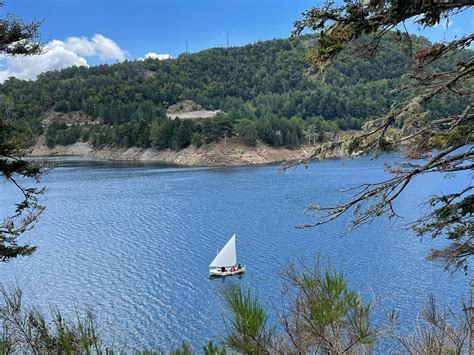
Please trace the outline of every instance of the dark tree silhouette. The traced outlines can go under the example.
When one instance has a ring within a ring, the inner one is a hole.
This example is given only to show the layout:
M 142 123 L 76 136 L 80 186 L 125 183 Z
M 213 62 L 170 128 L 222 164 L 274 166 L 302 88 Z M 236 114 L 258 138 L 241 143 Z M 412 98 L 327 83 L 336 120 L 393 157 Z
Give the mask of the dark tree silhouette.
M 41 164 L 29 161 L 21 158 L 26 148 L 30 145 L 27 139 L 29 135 L 27 130 L 8 121 L 9 111 L 13 105 L 11 101 L 6 102 L 7 98 L 3 98 L 2 106 L 4 110 L 2 119 L 0 116 L 0 176 L 17 188 L 22 197 L 20 202 L 16 204 L 15 210 L 0 223 L 0 262 L 9 260 L 18 256 L 30 255 L 35 250 L 34 246 L 17 244 L 17 238 L 27 230 L 33 227 L 44 209 L 44 207 L 39 203 L 38 198 L 43 192 L 43 188 L 27 187 L 23 186 L 24 178 L 38 180 L 45 171 L 45 167 Z M 10 56 L 20 56 L 40 54 L 42 49 L 39 39 L 39 22 L 26 23 L 9 14 L 6 18 L 0 19 L 0 54 Z M 5 4 L 0 1 L 0 8 Z

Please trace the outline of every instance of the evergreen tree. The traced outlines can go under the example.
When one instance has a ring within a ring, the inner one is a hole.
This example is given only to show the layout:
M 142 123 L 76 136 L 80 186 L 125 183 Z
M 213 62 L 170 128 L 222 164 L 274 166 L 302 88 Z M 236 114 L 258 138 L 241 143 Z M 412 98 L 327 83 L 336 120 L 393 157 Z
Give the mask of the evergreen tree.
M 193 132 L 201 132 L 206 143 L 220 140 L 225 136 L 232 136 L 237 120 L 248 119 L 256 123 L 259 139 L 274 146 L 301 144 L 306 139 L 303 133 L 311 117 L 318 117 L 329 125 L 323 129 L 359 129 L 369 120 L 384 114 L 393 106 L 412 95 L 412 91 L 393 91 L 403 78 L 408 61 L 395 33 L 389 32 L 381 39 L 380 53 L 369 60 L 343 55 L 336 57 L 331 68 L 325 75 L 325 81 L 316 80 L 309 74 L 311 63 L 305 59 L 308 44 L 318 39 L 314 34 L 295 38 L 267 41 L 241 47 L 212 49 L 166 61 L 133 61 L 87 68 L 73 67 L 59 71 L 43 73 L 34 81 L 11 79 L 0 85 L 0 113 L 10 120 L 27 125 L 37 136 L 41 134 L 44 115 L 55 110 L 65 116 L 84 113 L 88 121 L 103 128 L 92 130 L 102 138 L 92 138 L 91 142 L 126 147 L 133 146 L 146 147 L 154 142 L 146 142 L 152 135 L 147 125 L 156 119 L 161 122 L 167 119 L 164 108 L 186 99 L 192 99 L 210 110 L 218 107 L 222 112 L 212 118 L 194 120 Z M 425 104 L 434 117 L 458 115 L 467 103 L 468 98 L 449 100 L 446 95 Z M 452 61 L 442 59 L 432 64 L 434 71 L 453 69 L 456 62 L 464 62 L 473 53 L 468 49 L 455 52 Z M 48 134 L 49 145 L 77 136 L 66 129 Z M 431 45 L 425 38 L 412 36 L 410 40 L 415 50 Z M 355 50 L 365 38 L 358 38 L 347 44 L 349 50 Z M 182 146 L 179 136 L 175 136 L 170 144 L 178 149 Z
M 23 187 L 24 179 L 39 180 L 45 170 L 40 164 L 20 158 L 25 149 L 30 141 L 28 130 L 21 126 L 12 124 L 10 120 L 12 116 L 11 112 L 14 108 L 13 100 L 3 101 L 4 117 L 10 121 L 0 118 L 0 174 L 1 178 L 11 183 L 21 191 L 22 199 L 16 206 L 15 214 L 5 217 L 0 224 L 0 261 L 7 261 L 18 256 L 30 255 L 36 248 L 28 245 L 18 245 L 17 238 L 23 233 L 34 226 L 44 208 L 39 202 L 38 198 L 43 193 L 42 189 L 31 187 Z M 15 17 L 10 16 L 0 20 L 0 54 L 4 56 L 17 55 L 32 55 L 41 53 L 41 45 L 38 40 L 38 36 L 39 22 L 26 23 Z M 21 104 L 17 99 L 16 101 L 20 106 Z M 4 6 L 2 1 L 0 7 Z
M 349 141 L 331 142 L 319 149 L 314 156 L 321 156 L 328 150 L 347 148 L 350 153 L 367 154 L 375 151 L 384 152 L 402 148 L 407 158 L 418 159 L 386 167 L 393 176 L 383 181 L 365 183 L 356 188 L 354 198 L 340 205 L 327 207 L 312 205 L 307 209 L 320 218 L 314 225 L 329 222 L 350 210 L 354 211 L 351 230 L 381 216 L 398 217 L 399 213 L 395 209 L 395 201 L 418 176 L 430 173 L 451 174 L 462 171 L 472 171 L 474 156 L 472 145 L 474 138 L 472 95 L 472 82 L 474 75 L 474 61 L 473 52 L 463 50 L 472 44 L 474 35 L 470 33 L 444 44 L 432 44 L 426 41 L 417 43 L 409 42 L 408 62 L 412 65 L 408 74 L 409 82 L 396 81 L 391 84 L 398 86 L 399 100 L 390 109 L 379 115 L 377 110 L 372 110 L 373 103 L 367 99 L 362 102 L 376 119 L 365 124 L 365 131 Z M 396 35 L 400 41 L 410 40 L 409 36 L 395 29 L 409 20 L 425 28 L 436 26 L 443 19 L 448 21 L 453 14 L 473 7 L 472 1 L 400 1 L 378 0 L 365 2 L 347 1 L 340 5 L 333 2 L 309 10 L 303 14 L 303 19 L 295 23 L 295 36 L 308 29 L 320 32 L 317 43 L 310 55 L 314 64 L 313 70 L 328 74 L 341 63 L 337 58 L 344 57 L 353 44 L 362 44 L 376 59 L 378 52 L 390 68 L 389 75 L 398 75 L 388 54 L 383 38 Z M 427 203 L 431 210 L 421 218 L 412 223 L 411 227 L 418 236 L 446 237 L 450 242 L 431 251 L 429 259 L 442 261 L 445 267 L 454 270 L 462 268 L 467 272 L 474 254 L 473 226 L 474 200 L 473 185 L 469 183 L 456 191 L 432 197 Z M 368 92 L 370 97 L 387 82 L 379 82 L 367 87 L 358 84 L 352 95 L 341 95 L 331 92 L 333 106 L 336 111 L 327 105 L 328 112 L 321 112 L 326 118 L 336 112 L 341 116 L 345 110 L 340 98 L 350 97 L 361 89 Z M 458 109 L 448 115 L 448 105 L 443 105 L 435 112 L 429 110 L 431 105 L 438 105 L 448 99 Z M 347 67 L 343 71 L 355 69 Z
M 178 148 L 185 148 L 191 144 L 193 132 L 194 130 L 194 125 L 192 121 L 190 120 L 182 120 L 180 123 L 178 131 L 178 143 L 177 141 Z
M 252 146 L 256 145 L 258 136 L 257 135 L 256 123 L 248 119 L 241 119 L 236 123 L 235 127 L 235 131 L 243 143 Z

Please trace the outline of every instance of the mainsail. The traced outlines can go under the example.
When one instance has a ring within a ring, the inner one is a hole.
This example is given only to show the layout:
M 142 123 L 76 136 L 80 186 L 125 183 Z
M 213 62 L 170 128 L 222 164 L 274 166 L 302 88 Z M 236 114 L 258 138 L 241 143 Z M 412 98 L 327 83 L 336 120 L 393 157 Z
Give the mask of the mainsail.
M 214 259 L 208 267 L 224 267 L 233 266 L 237 264 L 236 248 L 236 244 L 235 239 L 236 235 L 234 234 Z

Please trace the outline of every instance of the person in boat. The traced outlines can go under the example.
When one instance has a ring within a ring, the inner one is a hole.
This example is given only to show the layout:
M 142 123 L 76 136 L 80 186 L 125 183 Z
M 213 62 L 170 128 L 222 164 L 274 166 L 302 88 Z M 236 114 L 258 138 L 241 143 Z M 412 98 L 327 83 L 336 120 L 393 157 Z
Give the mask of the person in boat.
M 234 265 L 233 267 L 232 265 L 231 272 L 235 272 L 236 271 L 236 267 Z
M 224 267 L 222 267 L 221 270 L 222 273 L 226 272 L 226 268 Z
M 238 270 L 242 269 L 242 265 L 240 264 L 238 264 L 237 268 Z

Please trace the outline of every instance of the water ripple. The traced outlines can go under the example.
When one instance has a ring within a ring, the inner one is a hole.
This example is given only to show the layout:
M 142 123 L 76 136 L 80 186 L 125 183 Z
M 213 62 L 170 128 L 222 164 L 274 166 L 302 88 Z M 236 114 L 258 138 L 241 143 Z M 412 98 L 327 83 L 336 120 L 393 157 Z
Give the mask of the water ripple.
M 17 284 L 23 288 L 27 304 L 56 305 L 72 316 L 74 305 L 81 307 L 92 305 L 96 311 L 105 340 L 121 349 L 169 347 L 187 339 L 198 349 L 210 339 L 219 339 L 223 333 L 222 315 L 223 307 L 218 290 L 229 282 L 255 288 L 265 304 L 271 304 L 278 292 L 281 282 L 278 277 L 288 261 L 304 257 L 310 261 L 318 254 L 349 276 L 351 283 L 368 295 L 375 293 L 384 309 L 397 307 L 407 327 L 415 318 L 417 309 L 427 293 L 432 292 L 448 304 L 455 304 L 467 292 L 463 276 L 450 276 L 423 259 L 432 244 L 422 243 L 410 236 L 402 236 L 402 224 L 380 220 L 346 238 L 339 237 L 347 225 L 347 219 L 315 229 L 297 230 L 296 225 L 308 221 L 301 208 L 305 203 L 317 201 L 323 205 L 342 201 L 336 189 L 355 185 L 368 179 L 380 179 L 385 175 L 380 168 L 385 161 L 374 162 L 361 159 L 346 162 L 330 161 L 312 165 L 308 171 L 299 169 L 280 175 L 275 165 L 257 168 L 187 169 L 149 165 L 67 161 L 44 179 L 48 188 L 46 213 L 38 226 L 24 238 L 38 244 L 38 252 L 33 256 L 0 265 L 0 281 L 8 287 Z M 240 261 L 249 266 L 248 273 L 242 278 L 223 280 L 211 280 L 206 276 L 209 262 L 235 231 L 238 235 L 237 243 Z M 418 210 L 417 201 L 439 190 L 444 180 L 426 176 L 409 190 L 402 200 L 408 215 L 416 216 Z M 1 215 L 15 200 L 7 193 L 0 207 Z M 450 187 L 464 182 L 450 179 Z M 9 192 L 8 186 L 1 184 L 0 192 Z

